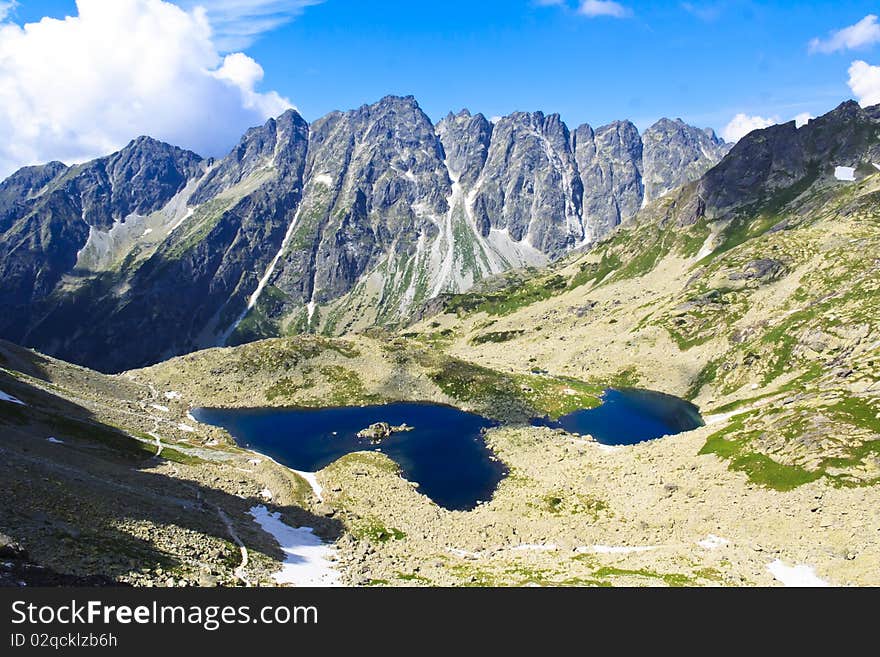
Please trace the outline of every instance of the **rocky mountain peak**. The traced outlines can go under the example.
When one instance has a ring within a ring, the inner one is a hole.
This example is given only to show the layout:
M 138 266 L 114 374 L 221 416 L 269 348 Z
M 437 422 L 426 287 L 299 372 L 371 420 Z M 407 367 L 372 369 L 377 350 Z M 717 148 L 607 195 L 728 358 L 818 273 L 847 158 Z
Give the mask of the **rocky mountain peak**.
M 59 164 L 20 172 L 0 188 L 0 304 L 14 309 L 6 323 L 0 317 L 0 334 L 109 371 L 146 364 L 159 356 L 304 330 L 336 333 L 398 322 L 419 304 L 442 293 L 465 291 L 481 278 L 517 267 L 539 265 L 606 236 L 616 225 L 632 218 L 644 201 L 645 146 L 634 124 L 623 120 L 595 129 L 585 125 L 572 132 L 557 113 L 517 112 L 493 122 L 466 109 L 450 114 L 434 125 L 413 96 L 388 96 L 353 110 L 333 112 L 309 124 L 294 109 L 247 131 L 223 159 L 203 161 L 195 154 L 141 137 L 114 155 L 68 169 Z M 691 165 L 687 173 L 669 173 L 670 180 L 693 180 L 715 162 L 711 148 L 701 158 L 658 160 L 657 167 Z M 72 296 L 61 280 L 74 281 L 83 291 Z M 688 127 L 671 121 L 670 134 L 687 134 Z M 6 234 L 27 235 L 25 248 Z M 96 316 L 104 321 L 79 324 L 74 319 Z M 147 337 L 133 345 L 129 338 L 134 330 Z M 694 128 L 708 145 L 714 140 Z
M 699 210 L 710 219 L 727 217 L 739 208 L 760 203 L 770 203 L 781 195 L 797 195 L 818 181 L 835 182 L 834 175 L 837 166 L 873 169 L 872 162 L 880 162 L 880 106 L 864 108 L 850 99 L 830 112 L 810 121 L 799 129 L 793 121 L 754 131 L 742 138 L 721 162 L 700 180 L 699 191 L 704 206 Z
M 469 188 L 476 182 L 486 162 L 494 126 L 481 114 L 472 115 L 466 108 L 457 114 L 449 113 L 446 118 L 439 122 L 436 128 L 436 132 L 444 148 L 446 163 L 452 177 Z
M 302 169 L 305 145 L 308 141 L 309 125 L 296 110 L 290 109 L 278 117 L 269 119 L 264 125 L 249 129 L 228 155 L 214 164 L 192 195 L 189 203 L 194 205 L 204 203 L 214 198 L 220 193 L 237 185 L 260 170 L 278 169 L 284 171 Z
M 726 154 L 730 147 L 715 135 L 714 131 L 698 129 L 685 123 L 680 119 L 673 120 L 662 118 L 646 130 L 642 138 L 644 145 L 644 160 L 643 171 L 646 202 L 656 199 L 687 182 L 696 179 Z

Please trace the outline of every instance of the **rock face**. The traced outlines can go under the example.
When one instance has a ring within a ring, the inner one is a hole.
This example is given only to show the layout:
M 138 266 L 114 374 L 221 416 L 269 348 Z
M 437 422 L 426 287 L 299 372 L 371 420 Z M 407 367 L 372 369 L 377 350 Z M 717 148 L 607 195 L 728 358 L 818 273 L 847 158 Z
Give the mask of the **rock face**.
M 145 215 L 161 209 L 184 188 L 189 180 L 201 174 L 203 161 L 196 155 L 142 136 L 115 154 L 86 164 L 68 168 L 58 163 L 24 169 L 6 180 L 0 188 L 0 304 L 6 311 L 0 319 L 0 334 L 14 340 L 28 342 L 28 334 L 53 304 L 49 297 L 63 290 L 65 299 L 71 282 L 61 279 L 75 275 L 79 254 L 94 233 L 107 233 L 133 215 Z M 67 333 L 83 330 L 81 324 L 94 324 L 94 316 L 77 317 L 72 325 L 68 316 L 60 329 Z M 56 346 L 61 339 L 54 329 L 51 334 Z
M 0 184 L 0 305 L 9 310 L 0 317 L 0 336 L 106 371 L 119 371 L 205 347 L 305 331 L 333 334 L 396 322 L 439 294 L 464 291 L 484 277 L 522 266 L 542 265 L 576 247 L 589 245 L 632 217 L 651 194 L 695 178 L 717 161 L 724 147 L 708 133 L 674 122 L 659 122 L 642 140 L 633 124 L 621 121 L 595 130 L 585 125 L 571 132 L 557 115 L 519 112 L 493 122 L 465 110 L 433 124 L 412 97 L 388 97 L 350 112 L 334 112 L 308 125 L 294 110 L 247 132 L 228 155 L 216 162 L 142 136 L 111 156 L 71 168 L 59 163 L 23 169 Z M 653 186 L 646 189 L 644 171 L 651 170 Z
M 670 191 L 688 182 L 698 179 L 707 170 L 706 163 L 719 161 L 733 146 L 718 138 L 712 129 L 700 130 L 684 123 L 679 119 L 674 120 L 662 119 L 646 130 L 642 138 L 643 144 L 643 165 L 644 197 L 647 202 L 661 197 Z
M 575 133 L 575 155 L 583 183 L 583 215 L 588 218 L 592 238 L 599 239 L 605 236 L 617 225 L 633 217 L 641 206 L 644 196 L 641 171 L 642 167 L 643 147 L 636 128 L 631 122 L 616 122 L 593 131 L 589 125 L 580 126 Z
M 849 101 L 798 129 L 794 121 L 752 132 L 737 143 L 726 158 L 701 179 L 698 188 L 701 205 L 693 209 L 695 217 L 705 216 L 710 219 L 724 217 L 738 209 L 758 203 L 769 203 L 784 196 L 795 196 L 816 181 L 831 178 L 837 165 L 856 168 L 856 178 L 860 179 L 866 170 L 872 173 L 876 171 L 872 163 L 880 161 L 880 106 L 862 108 L 854 101 Z
M 473 199 L 474 217 L 483 237 L 488 237 L 492 229 L 503 231 L 515 242 L 526 241 L 541 252 L 555 257 L 584 240 L 583 220 L 580 213 L 582 188 L 571 149 L 569 131 L 558 115 L 545 116 L 538 113 L 517 113 L 499 120 L 494 128 L 486 162 L 475 190 Z

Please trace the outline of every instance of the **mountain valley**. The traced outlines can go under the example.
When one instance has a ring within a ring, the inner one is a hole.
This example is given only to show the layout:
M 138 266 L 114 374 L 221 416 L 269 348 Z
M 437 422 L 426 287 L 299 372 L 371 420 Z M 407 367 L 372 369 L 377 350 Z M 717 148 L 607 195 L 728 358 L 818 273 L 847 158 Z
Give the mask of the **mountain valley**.
M 20 575 L 37 563 L 55 572 L 138 585 L 270 584 L 283 555 L 247 512 L 262 504 L 333 542 L 343 583 L 359 585 L 770 585 L 806 568 L 819 582 L 837 585 L 880 585 L 880 255 L 880 109 L 849 102 L 799 128 L 792 122 L 752 132 L 732 147 L 708 132 L 665 119 L 640 136 L 630 123 L 569 131 L 558 117 L 522 113 L 492 122 L 464 111 L 433 126 L 411 98 L 388 100 L 307 124 L 292 112 L 249 132 L 229 157 L 216 162 L 142 138 L 111 158 L 69 168 L 55 164 L 20 171 L 0 185 L 1 334 L 0 400 L 3 506 L 0 527 Z M 510 472 L 490 500 L 467 512 L 442 509 L 401 476 L 397 464 L 381 453 L 350 453 L 308 478 L 238 446 L 226 431 L 193 421 L 190 409 L 353 406 L 396 401 L 438 401 L 497 420 L 484 439 Z M 529 420 L 597 405 L 607 387 L 646 387 L 695 402 L 707 423 L 693 432 L 615 448 L 559 429 L 531 425 Z

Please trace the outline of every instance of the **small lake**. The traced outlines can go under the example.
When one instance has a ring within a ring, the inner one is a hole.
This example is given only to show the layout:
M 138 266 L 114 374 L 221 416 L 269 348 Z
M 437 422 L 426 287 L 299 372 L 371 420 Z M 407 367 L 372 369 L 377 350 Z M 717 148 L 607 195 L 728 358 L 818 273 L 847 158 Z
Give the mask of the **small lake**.
M 560 427 L 571 433 L 590 435 L 599 443 L 607 445 L 630 445 L 680 433 L 698 428 L 704 424 L 698 408 L 688 401 L 666 394 L 640 389 L 608 389 L 602 396 L 603 403 L 598 407 L 576 411 L 553 421 L 543 419 L 535 420 L 534 425 Z
M 485 418 L 449 406 L 427 403 L 398 402 L 384 405 L 314 409 L 194 409 L 191 414 L 200 422 L 225 428 L 239 445 L 266 455 L 292 469 L 310 472 L 320 470 L 344 455 L 359 451 L 380 451 L 399 464 L 406 479 L 419 484 L 419 490 L 439 505 L 452 510 L 471 510 L 481 501 L 488 501 L 507 472 L 484 443 L 483 431 L 497 424 Z M 557 420 L 535 419 L 533 425 L 562 428 L 571 433 L 592 435 L 599 443 L 610 445 L 629 445 L 687 431 L 703 425 L 698 408 L 687 401 L 666 394 L 636 389 L 609 389 L 604 393 L 602 406 L 576 411 Z M 357 437 L 358 432 L 377 422 L 410 426 L 412 431 L 396 432 L 376 443 Z
M 418 490 L 446 509 L 465 510 L 474 508 L 478 502 L 489 500 L 507 471 L 485 444 L 481 431 L 496 425 L 489 419 L 448 406 L 424 403 L 392 403 L 386 405 L 316 409 L 245 409 L 241 410 L 195 409 L 191 414 L 200 422 L 225 428 L 240 445 L 264 454 L 293 469 L 312 472 L 323 468 L 344 455 L 359 451 L 381 451 L 400 466 L 406 479 L 420 484 Z M 411 431 L 395 433 L 376 444 L 356 436 L 359 431 L 377 422 L 414 427 Z

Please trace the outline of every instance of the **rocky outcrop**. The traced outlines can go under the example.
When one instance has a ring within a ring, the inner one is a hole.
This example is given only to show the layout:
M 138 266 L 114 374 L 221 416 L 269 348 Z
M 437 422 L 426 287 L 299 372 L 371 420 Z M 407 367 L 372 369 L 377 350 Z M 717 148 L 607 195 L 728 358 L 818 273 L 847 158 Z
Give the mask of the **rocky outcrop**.
M 334 113 L 312 124 L 309 146 L 306 187 L 290 243 L 283 256 L 273 283 L 295 303 L 302 305 L 314 300 L 321 303 L 337 298 L 351 290 L 358 279 L 390 253 L 406 256 L 414 252 L 420 235 L 430 238 L 437 234 L 434 219 L 446 213 L 451 182 L 445 165 L 442 148 L 434 133 L 433 125 L 412 97 L 402 98 L 388 97 L 376 104 L 345 113 Z
M 880 162 L 880 106 L 862 108 L 854 101 L 847 101 L 825 115 L 797 129 L 794 121 L 754 131 L 738 142 L 723 161 L 700 180 L 697 195 L 701 202 L 693 211 L 697 214 L 711 219 L 724 218 L 739 209 L 757 204 L 770 204 L 796 196 L 818 180 L 831 180 L 836 166 L 846 166 L 874 172 L 873 162 Z
M 644 195 L 641 172 L 643 151 L 641 139 L 635 126 L 628 122 L 614 122 L 595 131 L 588 125 L 580 126 L 574 133 L 575 156 L 583 184 L 583 215 L 590 232 L 589 236 L 593 241 L 604 237 L 617 225 L 632 218 L 641 206 Z
M 699 129 L 686 124 L 679 119 L 671 120 L 664 118 L 646 130 L 642 137 L 643 145 L 643 167 L 644 199 L 648 202 L 663 196 L 672 190 L 686 183 L 696 180 L 706 172 L 708 168 L 722 159 L 732 147 L 721 139 L 710 129 Z
M 481 114 L 472 115 L 466 108 L 457 114 L 450 114 L 438 123 L 436 130 L 446 155 L 446 162 L 451 178 L 469 189 L 476 183 L 486 162 L 493 132 L 493 125 Z
M 499 120 L 494 128 L 486 162 L 473 201 L 475 219 L 485 237 L 492 228 L 506 231 L 515 242 L 527 240 L 530 245 L 554 258 L 582 240 L 584 233 L 580 214 L 581 184 L 570 148 L 570 132 L 557 114 L 546 116 L 537 113 L 517 113 Z
M 412 431 L 414 428 L 406 424 L 396 425 L 391 425 L 386 422 L 377 422 L 364 429 L 360 430 L 357 434 L 357 438 L 367 440 L 375 444 L 380 442 L 384 439 L 396 433 L 402 433 Z

